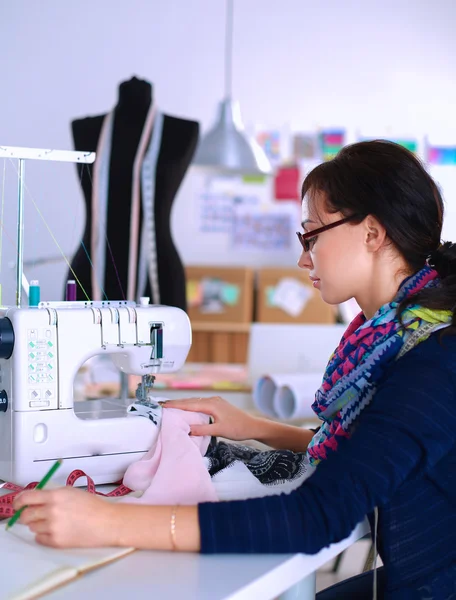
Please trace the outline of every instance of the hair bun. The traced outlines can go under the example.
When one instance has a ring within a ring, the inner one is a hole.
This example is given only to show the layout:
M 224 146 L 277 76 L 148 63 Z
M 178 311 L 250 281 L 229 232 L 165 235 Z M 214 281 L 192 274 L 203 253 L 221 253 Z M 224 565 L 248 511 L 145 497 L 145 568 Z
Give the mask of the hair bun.
M 427 261 L 427 264 L 435 269 L 442 280 L 449 276 L 456 275 L 456 244 L 449 242 L 445 242 L 438 248 L 429 254 Z

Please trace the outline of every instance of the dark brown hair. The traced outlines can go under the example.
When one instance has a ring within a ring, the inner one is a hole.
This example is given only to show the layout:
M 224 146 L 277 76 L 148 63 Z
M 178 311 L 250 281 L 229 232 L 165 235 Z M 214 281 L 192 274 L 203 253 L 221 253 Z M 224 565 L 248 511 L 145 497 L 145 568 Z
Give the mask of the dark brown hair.
M 426 289 L 403 301 L 398 309 L 399 315 L 409 304 L 416 303 L 428 308 L 454 311 L 456 304 L 456 245 L 449 242 L 441 245 L 441 237 L 444 209 L 442 197 L 437 185 L 416 156 L 400 145 L 384 140 L 376 140 L 357 143 L 344 147 L 333 160 L 320 164 L 307 175 L 302 185 L 302 199 L 309 192 L 323 192 L 326 203 L 325 208 L 330 212 L 339 212 L 345 216 L 360 215 L 353 223 L 361 222 L 365 216 L 372 215 L 383 225 L 390 241 L 403 257 L 413 273 L 421 269 L 427 262 L 436 269 L 441 279 L 441 286 Z M 456 333 L 456 320 L 453 313 L 452 333 Z

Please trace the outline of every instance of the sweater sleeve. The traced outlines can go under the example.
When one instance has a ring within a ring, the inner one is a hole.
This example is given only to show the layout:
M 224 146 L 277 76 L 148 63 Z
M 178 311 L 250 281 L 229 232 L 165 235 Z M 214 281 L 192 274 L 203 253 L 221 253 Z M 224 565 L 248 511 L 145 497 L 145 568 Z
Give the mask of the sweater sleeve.
M 379 387 L 371 404 L 361 414 L 352 437 L 342 441 L 337 450 L 318 466 L 314 474 L 293 493 L 248 500 L 200 504 L 198 508 L 201 534 L 201 552 L 206 553 L 225 552 L 248 553 L 283 553 L 300 552 L 312 554 L 330 544 L 346 538 L 360 521 L 376 507 L 386 504 L 408 477 L 429 471 L 454 446 L 456 425 L 455 395 L 453 375 L 456 370 L 455 345 L 451 342 L 451 350 L 444 353 L 436 340 L 427 340 L 412 350 L 389 369 L 387 377 Z

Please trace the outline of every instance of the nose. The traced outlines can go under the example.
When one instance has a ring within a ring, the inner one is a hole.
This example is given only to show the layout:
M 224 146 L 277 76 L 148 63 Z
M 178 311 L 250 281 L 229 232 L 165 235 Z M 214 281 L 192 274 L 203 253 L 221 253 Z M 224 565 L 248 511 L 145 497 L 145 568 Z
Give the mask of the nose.
M 297 263 L 298 267 L 302 269 L 306 269 L 311 270 L 313 266 L 313 264 L 310 251 L 306 252 L 303 248 L 299 259 Z

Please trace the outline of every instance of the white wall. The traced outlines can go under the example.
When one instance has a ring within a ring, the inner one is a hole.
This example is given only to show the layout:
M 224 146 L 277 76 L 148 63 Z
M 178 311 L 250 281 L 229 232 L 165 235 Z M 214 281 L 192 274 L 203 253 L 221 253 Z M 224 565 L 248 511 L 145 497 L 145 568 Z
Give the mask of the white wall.
M 456 3 L 452 0 L 327 0 L 321 2 L 298 0 L 237 0 L 235 19 L 234 96 L 240 101 L 245 124 L 295 129 L 342 124 L 352 133 L 419 136 L 429 133 L 436 139 L 456 138 L 456 38 L 454 34 Z M 204 130 L 210 126 L 223 91 L 224 2 L 220 0 L 80 0 L 76 3 L 57 0 L 0 2 L 0 144 L 71 149 L 69 122 L 74 118 L 106 112 L 115 103 L 118 83 L 134 74 L 152 81 L 159 105 L 164 112 L 199 120 Z M 82 232 L 84 219 L 83 201 L 73 165 L 39 165 L 27 163 L 27 186 L 64 251 L 71 255 Z M 173 213 L 172 226 L 183 260 L 188 263 L 208 262 L 208 250 L 189 214 L 194 210 L 193 190 L 196 182 L 190 173 L 178 196 Z M 14 239 L 15 206 L 14 171 L 8 164 L 2 260 L 3 301 L 12 301 L 13 272 L 5 265 L 14 258 L 14 247 L 5 234 Z M 28 197 L 26 255 L 28 259 L 56 254 L 55 246 Z M 61 262 L 53 266 L 29 268 L 27 276 L 40 278 L 44 299 L 60 298 L 66 267 Z M 274 262 L 274 257 L 256 257 L 251 260 Z M 291 263 L 296 258 L 288 256 L 280 260 Z M 219 245 L 218 255 L 225 254 Z

